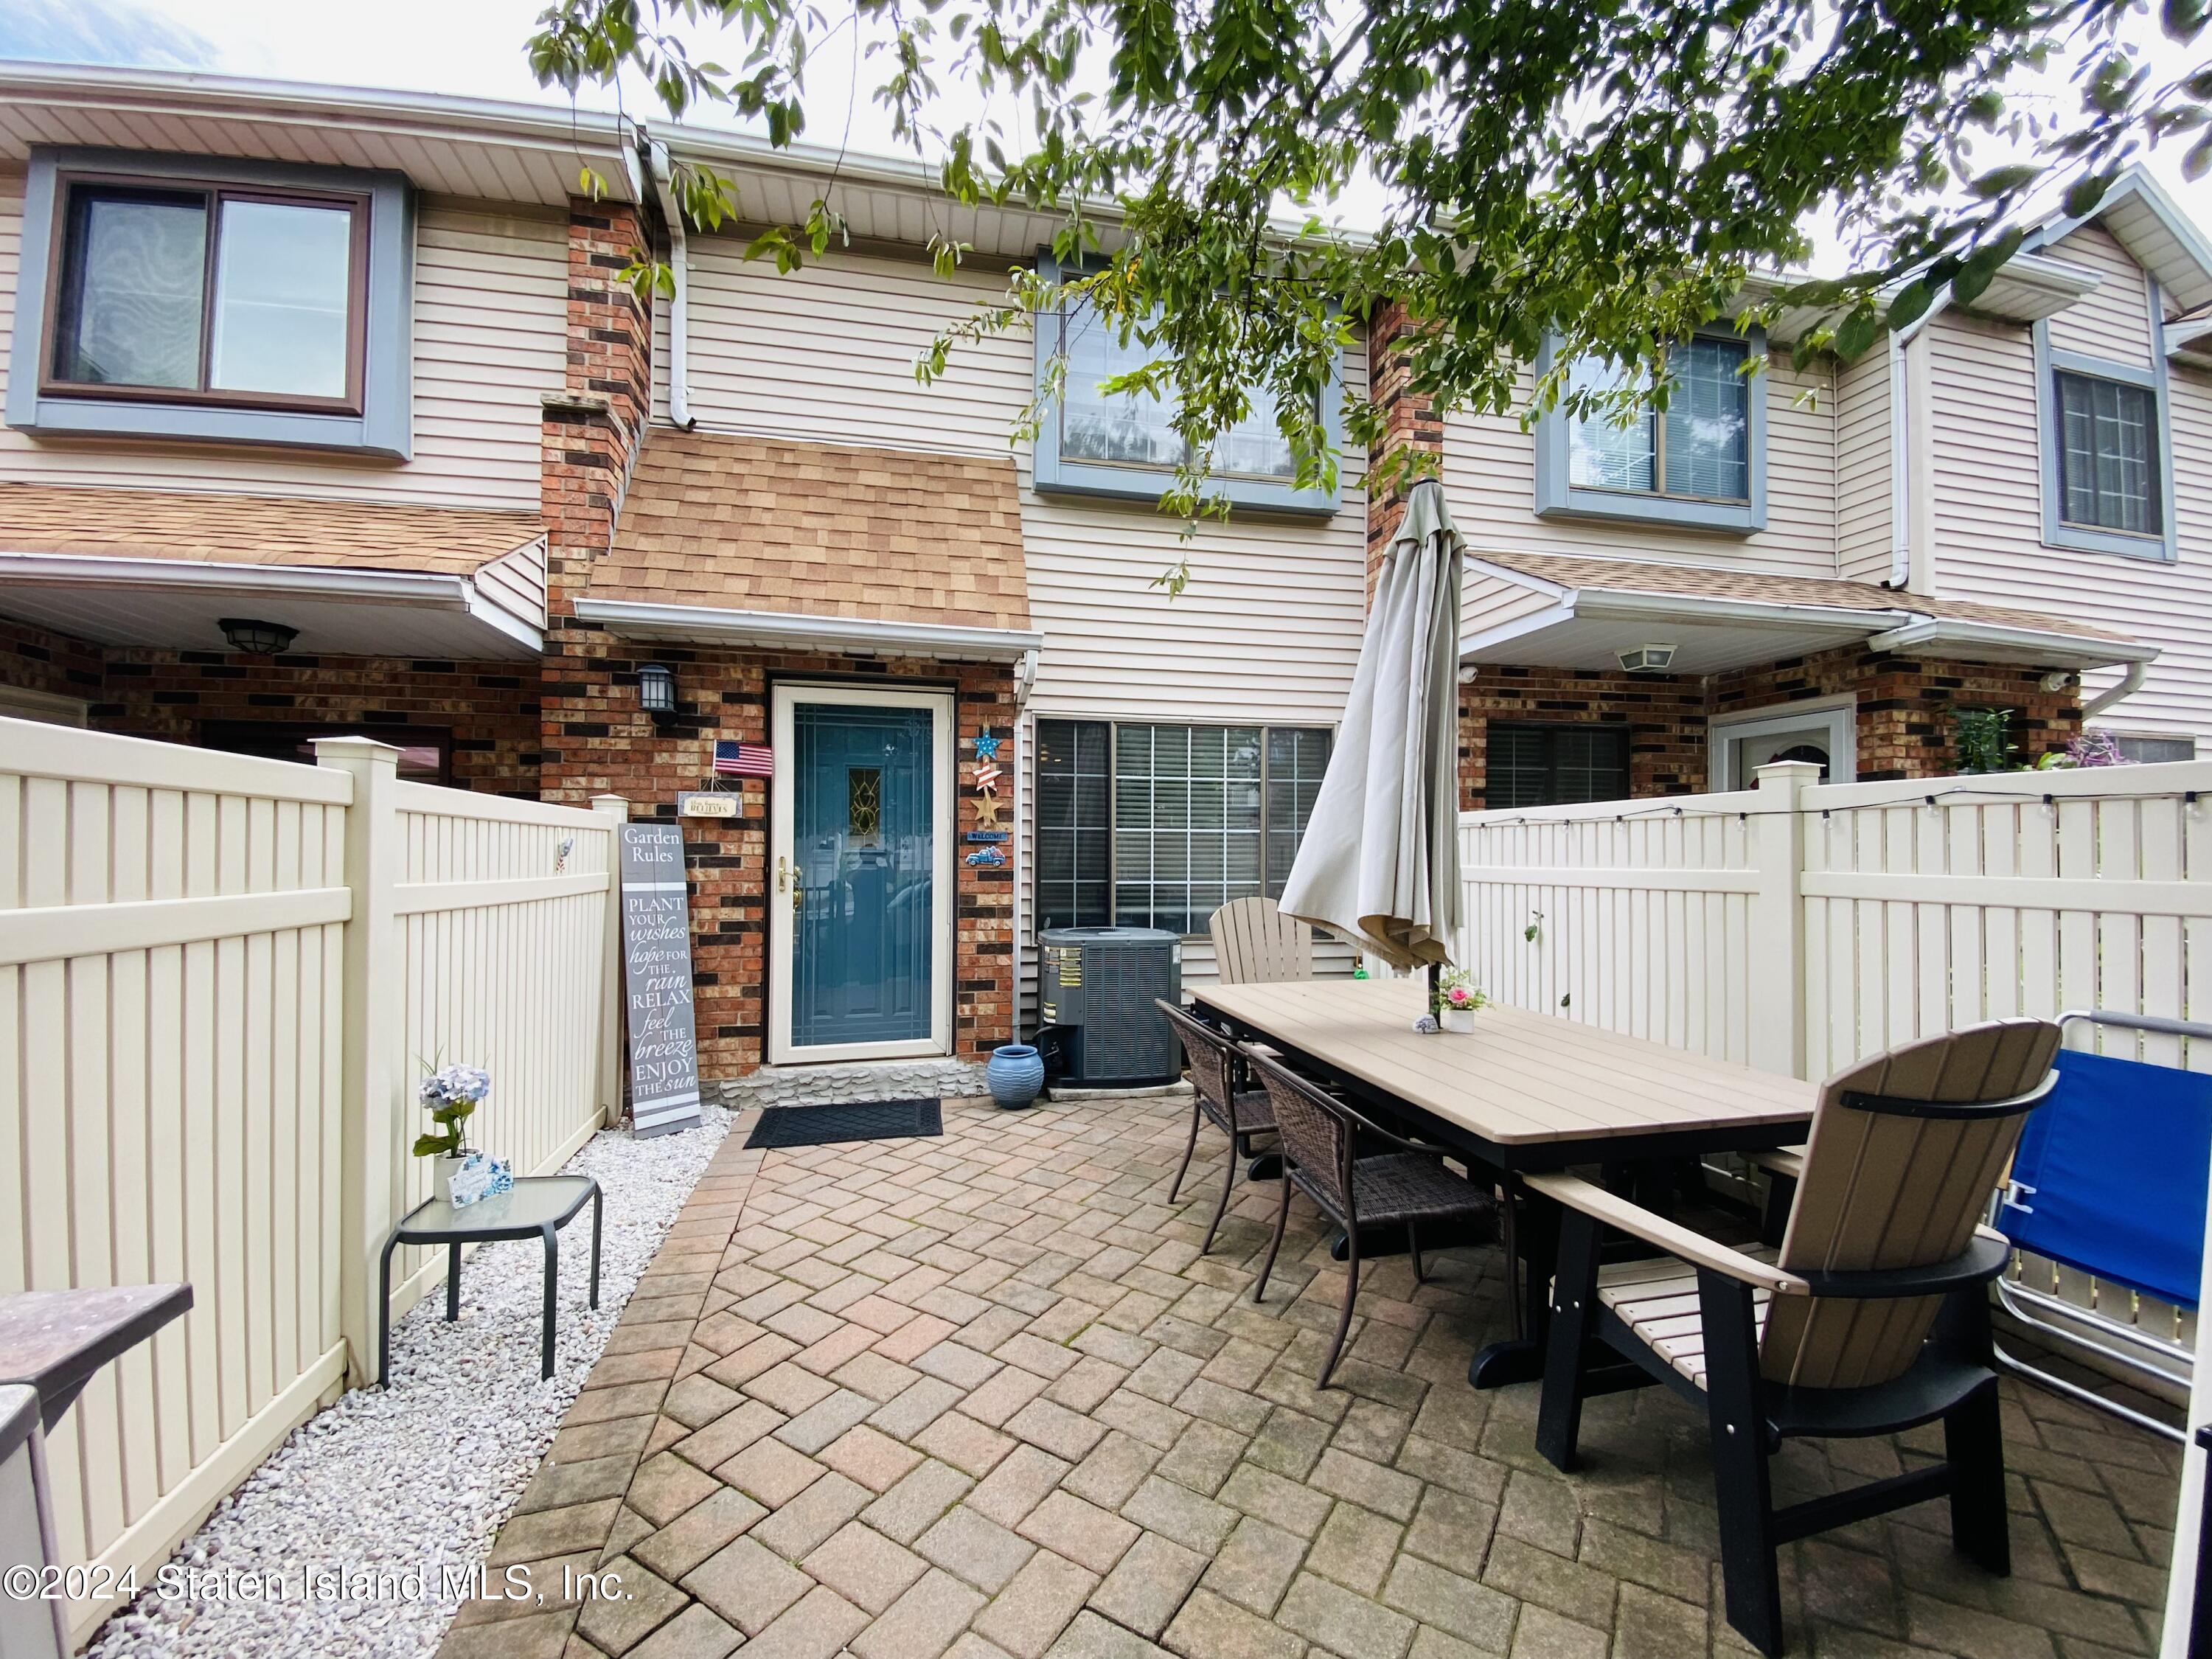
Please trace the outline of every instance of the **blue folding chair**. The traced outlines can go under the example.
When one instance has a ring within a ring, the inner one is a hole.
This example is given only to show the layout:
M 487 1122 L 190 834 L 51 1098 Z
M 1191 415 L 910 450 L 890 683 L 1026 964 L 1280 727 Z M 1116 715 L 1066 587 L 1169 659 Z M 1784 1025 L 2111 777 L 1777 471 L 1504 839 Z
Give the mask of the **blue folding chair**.
M 1993 1220 L 2018 1249 L 2093 1276 L 2100 1285 L 2191 1310 L 2197 1304 L 2205 1237 L 2208 1166 L 2212 1164 L 2212 1075 L 2069 1048 L 2057 1055 L 2057 1085 L 2027 1123 Z M 2003 1310 L 2062 1348 L 2087 1351 L 2187 1391 L 2195 1355 L 2188 1345 L 2007 1277 L 1996 1281 Z M 2076 1024 L 2212 1042 L 2212 1024 L 2095 1010 L 2060 1015 L 2062 1030 Z M 2002 1367 L 2173 1440 L 2181 1431 L 2008 1354 L 2000 1347 L 1996 1357 Z

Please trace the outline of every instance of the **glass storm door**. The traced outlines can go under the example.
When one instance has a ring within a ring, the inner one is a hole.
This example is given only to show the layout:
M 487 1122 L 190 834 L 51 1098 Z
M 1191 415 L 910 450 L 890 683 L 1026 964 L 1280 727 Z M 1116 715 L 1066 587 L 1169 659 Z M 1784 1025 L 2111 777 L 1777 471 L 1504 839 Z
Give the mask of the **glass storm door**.
M 775 696 L 775 760 L 769 894 L 771 942 L 771 1060 L 805 1060 L 935 1054 L 949 1052 L 952 887 L 952 712 L 949 696 L 866 689 L 778 687 Z

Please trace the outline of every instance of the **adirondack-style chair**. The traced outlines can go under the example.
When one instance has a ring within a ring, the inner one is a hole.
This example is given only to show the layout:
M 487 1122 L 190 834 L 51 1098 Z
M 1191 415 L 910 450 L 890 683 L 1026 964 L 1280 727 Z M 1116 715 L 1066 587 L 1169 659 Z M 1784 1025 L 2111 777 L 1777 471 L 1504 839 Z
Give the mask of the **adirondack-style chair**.
M 1781 1243 L 1731 1249 L 1571 1174 L 1526 1176 L 1527 1184 L 1565 1206 L 1537 1437 L 1539 1449 L 1562 1470 L 1574 1466 L 1583 1400 L 1598 1389 L 1663 1382 L 1708 1414 L 1712 1437 L 1728 1618 L 1765 1655 L 1783 1650 L 1776 1550 L 1784 1542 L 1948 1494 L 1954 1546 L 1995 1574 L 2010 1569 L 2003 1459 L 1986 1285 L 2006 1265 L 2010 1242 L 1979 1225 L 2029 1112 L 2053 1086 L 2059 1029 L 2045 1020 L 2001 1021 L 1907 1045 L 1844 1070 L 1824 1085 Z M 1885 1435 L 1940 1419 L 1945 1426 L 1944 1462 L 1776 1510 L 1766 1462 L 1784 1438 Z M 1601 1233 L 1611 1227 L 1664 1251 L 1657 1259 L 1601 1262 Z M 1636 1370 L 1587 1370 L 1591 1338 Z
M 1273 899 L 1258 896 L 1233 900 L 1212 913 L 1208 928 L 1215 948 L 1218 981 L 1224 984 L 1291 981 L 1314 978 L 1313 931 L 1309 924 L 1284 915 Z
M 1185 1152 L 1169 1198 L 1172 1206 L 1191 1162 L 1201 1117 L 1212 1121 L 1228 1139 L 1224 1186 L 1200 1251 L 1209 1252 L 1235 1183 L 1239 1158 L 1249 1154 L 1251 1137 L 1275 1130 L 1274 1116 L 1266 1090 L 1249 1087 L 1243 1058 L 1229 1038 L 1191 1017 L 1174 1002 L 1156 999 L 1156 1005 L 1181 1040 L 1188 1064 L 1194 1091 L 1193 1113 Z

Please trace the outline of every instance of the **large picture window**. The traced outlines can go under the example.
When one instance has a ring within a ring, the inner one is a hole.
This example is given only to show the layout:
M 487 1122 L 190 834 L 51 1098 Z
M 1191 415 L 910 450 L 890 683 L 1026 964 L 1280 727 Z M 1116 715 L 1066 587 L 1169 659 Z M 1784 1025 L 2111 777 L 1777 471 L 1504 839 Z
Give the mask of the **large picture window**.
M 2055 398 L 2059 419 L 2060 517 L 2066 525 L 2154 538 L 2162 532 L 2156 397 L 2151 388 L 2063 370 L 2055 372 Z
M 1204 932 L 1213 910 L 1236 897 L 1279 894 L 1317 794 L 1332 739 L 1327 729 L 1251 726 L 1200 726 L 1042 720 L 1038 725 L 1036 911 L 1039 927 L 1114 924 L 1162 927 L 1186 936 Z
M 50 392 L 349 410 L 358 409 L 366 253 L 365 204 L 357 198 L 65 177 L 46 389 Z
M 1619 799 L 1628 795 L 1628 732 L 1624 726 L 1566 722 L 1518 723 L 1491 721 L 1486 729 L 1485 804 L 1488 808 L 1522 808 Z

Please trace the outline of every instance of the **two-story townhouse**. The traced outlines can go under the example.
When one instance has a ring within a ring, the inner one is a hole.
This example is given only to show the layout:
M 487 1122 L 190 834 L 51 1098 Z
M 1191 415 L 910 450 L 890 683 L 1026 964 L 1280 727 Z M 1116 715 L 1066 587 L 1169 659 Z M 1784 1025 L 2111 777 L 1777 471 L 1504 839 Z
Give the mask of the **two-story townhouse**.
M 2062 747 L 2087 718 L 2136 759 L 2185 758 L 2212 724 L 2204 561 L 2212 557 L 2212 486 L 2204 471 L 2212 381 L 2191 313 L 2212 302 L 2212 250 L 2148 176 L 2130 173 L 2085 222 L 2047 222 L 1971 307 L 1940 307 L 1849 363 L 1825 356 L 1796 370 L 1787 346 L 1802 316 L 1745 335 L 1723 324 L 1677 349 L 1668 408 L 1631 422 L 1451 416 L 1429 437 L 1471 553 L 1463 626 L 1462 786 L 1468 805 L 1509 807 L 1746 787 L 1757 764 L 1780 757 L 1817 759 L 1834 778 L 1917 776 L 1954 769 L 1959 710 L 2005 709 L 2019 759 Z
M 1224 447 L 1234 516 L 1188 534 L 1154 505 L 1176 451 L 1151 411 L 1099 398 L 1115 347 L 1077 315 L 964 346 L 940 384 L 921 386 L 913 364 L 939 331 L 1001 295 L 1008 266 L 1038 258 L 1055 222 L 1014 210 L 953 214 L 918 170 L 528 106 L 36 66 L 0 71 L 0 711 L 266 754 L 304 755 L 313 736 L 361 730 L 398 744 L 408 776 L 569 800 L 619 792 L 639 816 L 685 817 L 703 1063 L 722 1078 L 772 1065 L 872 1061 L 950 1088 L 1025 1022 L 1041 927 L 1118 921 L 1183 934 L 1187 978 L 1210 973 L 1203 927 L 1219 902 L 1278 887 L 1297 844 L 1356 660 L 1367 575 L 1401 504 L 1366 496 L 1356 454 L 1334 493 L 1298 492 L 1265 410 Z M 2086 265 L 2041 249 L 2018 258 L 1975 308 L 1850 365 L 1736 374 L 1759 342 L 1721 331 L 1684 349 L 1674 408 L 1630 429 L 1437 416 L 1407 392 L 1389 308 L 1346 354 L 1342 389 L 1375 388 L 1389 444 L 1433 449 L 1472 553 L 1466 616 L 1465 796 L 1498 805 L 1695 789 L 1794 751 L 1866 775 L 1948 770 L 1953 705 L 2013 707 L 2038 748 L 2076 728 L 2084 694 L 2168 647 L 2187 699 L 2185 586 L 2135 617 L 2067 590 L 1983 590 L 1954 544 L 1976 509 L 1942 506 L 1984 474 L 1915 435 L 1936 347 L 2005 330 L 2033 354 L 2041 327 L 2100 289 Z M 788 219 L 828 183 L 851 239 L 793 274 L 744 258 L 750 228 Z M 734 178 L 743 222 L 712 235 L 671 222 L 665 173 L 689 159 Z M 2187 324 L 2166 327 L 2160 410 L 2200 396 Z M 1069 389 L 1032 441 L 1009 437 L 1062 345 Z M 647 245 L 675 272 L 673 301 L 644 301 L 622 278 Z M 2170 465 L 2184 575 L 2202 505 Z M 933 228 L 974 249 L 950 282 L 927 262 Z M 2168 312 L 2202 302 L 2179 265 L 2154 272 Z M 2124 192 L 2090 232 L 2173 259 L 2118 222 Z M 716 743 L 742 743 L 736 776 L 716 775 Z M 1175 599 L 1156 580 L 1187 559 L 1192 580 Z
M 917 173 L 675 129 L 644 137 L 616 119 L 441 99 L 25 65 L 0 72 L 0 308 L 9 381 L 0 450 L 0 710 L 197 744 L 306 757 L 314 736 L 358 730 L 401 745 L 406 776 L 570 800 L 618 791 L 639 815 L 675 816 L 680 793 L 719 793 L 687 817 L 702 1061 L 726 1077 L 769 1060 L 894 1062 L 923 1080 L 1010 1037 L 1039 927 L 1121 921 L 1198 935 L 1220 902 L 1281 881 L 1318 781 L 1358 650 L 1369 525 L 1356 457 L 1335 492 L 1300 495 L 1268 419 L 1231 445 L 1238 515 L 1189 537 L 1156 508 L 1171 437 L 1097 398 L 1110 343 L 1061 319 L 963 350 L 944 383 L 922 388 L 913 363 L 937 331 L 1002 295 L 1006 269 L 1050 240 L 1045 216 L 970 214 L 949 228 L 975 251 L 950 283 L 928 266 L 933 196 Z M 735 177 L 750 221 L 786 219 L 836 174 L 851 241 L 793 276 L 745 259 L 746 230 L 672 235 L 661 188 L 672 151 Z M 1010 439 L 1061 328 L 1073 329 L 1070 406 L 1033 445 Z M 673 303 L 644 301 L 621 278 L 649 245 L 678 275 Z M 770 776 L 716 776 L 716 742 L 737 742 Z M 1187 559 L 1190 588 L 1172 600 L 1155 579 Z

